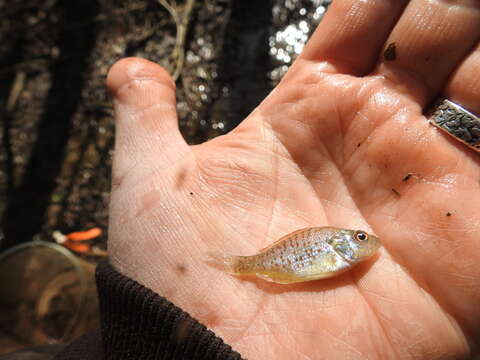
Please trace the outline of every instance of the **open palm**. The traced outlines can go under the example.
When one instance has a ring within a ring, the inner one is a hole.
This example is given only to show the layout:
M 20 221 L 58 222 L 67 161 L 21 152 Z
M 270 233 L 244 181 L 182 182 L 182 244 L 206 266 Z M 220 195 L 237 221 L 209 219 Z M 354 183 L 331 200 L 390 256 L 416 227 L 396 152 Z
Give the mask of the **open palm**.
M 109 87 L 114 95 L 118 128 L 114 163 L 109 246 L 112 264 L 120 271 L 171 300 L 214 331 L 248 359 L 370 359 L 451 358 L 466 356 L 480 334 L 480 164 L 478 155 L 431 127 L 422 113 L 429 102 L 441 93 L 479 113 L 480 109 L 480 50 L 474 50 L 480 35 L 480 4 L 475 1 L 368 1 L 336 0 L 305 50 L 278 87 L 239 127 L 226 135 L 197 146 L 187 146 L 178 131 L 174 86 L 167 74 L 159 66 L 141 59 L 125 59 L 110 70 Z M 252 254 L 287 233 L 307 226 L 332 226 L 366 230 L 377 234 L 383 243 L 379 256 L 336 278 L 292 285 L 278 285 L 255 279 L 238 279 L 218 270 L 205 263 L 205 252 L 212 250 L 241 255 Z M 381 55 L 386 43 L 396 42 L 396 60 L 386 62 Z

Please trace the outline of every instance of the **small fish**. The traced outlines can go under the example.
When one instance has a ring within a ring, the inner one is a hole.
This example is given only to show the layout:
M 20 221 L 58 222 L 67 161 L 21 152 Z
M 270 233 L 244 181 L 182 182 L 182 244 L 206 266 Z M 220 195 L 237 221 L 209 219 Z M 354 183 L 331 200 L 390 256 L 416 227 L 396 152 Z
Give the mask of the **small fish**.
M 332 277 L 344 272 L 373 255 L 380 246 L 380 242 L 377 237 L 360 230 L 351 230 L 329 227 L 311 227 L 296 231 L 283 237 L 271 245 L 262 250 L 258 254 L 250 256 L 232 256 L 220 253 L 208 252 L 210 259 L 215 265 L 220 266 L 227 272 L 233 275 L 253 275 L 270 282 L 284 284 L 308 281 Z

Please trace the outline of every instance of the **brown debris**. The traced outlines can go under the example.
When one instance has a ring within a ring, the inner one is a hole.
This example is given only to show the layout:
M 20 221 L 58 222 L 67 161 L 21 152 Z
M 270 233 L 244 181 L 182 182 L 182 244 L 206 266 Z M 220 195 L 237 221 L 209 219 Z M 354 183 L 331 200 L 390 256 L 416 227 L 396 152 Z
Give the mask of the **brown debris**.
M 383 56 L 384 54 L 384 59 L 387 61 L 394 61 L 396 58 L 396 46 L 395 42 L 393 42 L 389 44 L 385 50 Z
M 187 269 L 185 265 L 181 264 L 177 264 L 176 269 L 180 274 L 185 274 L 187 271 Z

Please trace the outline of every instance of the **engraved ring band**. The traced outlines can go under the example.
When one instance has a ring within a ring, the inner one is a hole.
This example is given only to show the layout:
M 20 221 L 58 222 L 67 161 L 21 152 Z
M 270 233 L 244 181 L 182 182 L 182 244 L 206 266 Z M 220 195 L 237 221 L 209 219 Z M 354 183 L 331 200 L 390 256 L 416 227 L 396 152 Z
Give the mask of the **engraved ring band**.
M 459 141 L 460 141 L 476 151 L 480 152 L 480 117 L 472 113 L 460 105 L 453 102 L 447 99 L 441 99 L 435 103 L 430 113 L 429 121 L 434 125 Z

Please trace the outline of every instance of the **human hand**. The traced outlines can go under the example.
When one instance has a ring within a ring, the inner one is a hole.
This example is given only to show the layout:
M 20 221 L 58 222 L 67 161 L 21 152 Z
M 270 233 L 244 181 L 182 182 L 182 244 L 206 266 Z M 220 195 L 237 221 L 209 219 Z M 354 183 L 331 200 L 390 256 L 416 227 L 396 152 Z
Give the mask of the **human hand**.
M 456 358 L 468 355 L 469 344 L 480 337 L 480 184 L 480 156 L 428 124 L 423 112 L 428 104 L 441 93 L 480 114 L 480 47 L 480 3 L 476 0 L 439 1 L 407 0 L 335 0 L 305 50 L 276 89 L 244 122 L 230 133 L 197 146 L 187 146 L 178 130 L 174 85 L 167 73 L 155 64 L 139 59 L 126 59 L 113 66 L 107 84 L 114 97 L 117 125 L 108 246 L 114 268 L 162 295 L 205 324 L 247 358 L 254 359 L 419 359 Z M 254 279 L 246 281 L 214 269 L 205 262 L 205 251 L 218 250 L 237 255 L 252 254 L 287 233 L 307 226 L 334 226 L 364 230 L 378 234 L 384 246 L 378 257 L 336 278 L 292 285 L 273 284 Z M 396 60 L 384 61 L 382 50 L 393 41 L 397 48 Z

